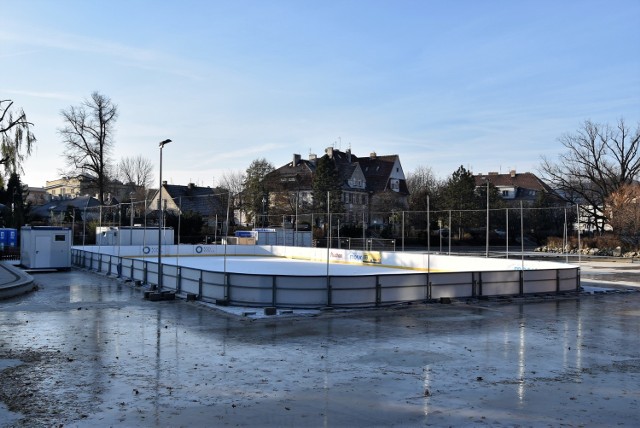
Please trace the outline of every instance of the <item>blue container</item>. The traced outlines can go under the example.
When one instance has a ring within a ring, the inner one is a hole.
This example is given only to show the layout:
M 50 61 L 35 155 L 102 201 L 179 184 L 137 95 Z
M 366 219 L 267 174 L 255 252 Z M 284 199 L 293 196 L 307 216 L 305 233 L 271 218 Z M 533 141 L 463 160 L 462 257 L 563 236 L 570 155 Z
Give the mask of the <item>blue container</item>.
M 0 248 L 4 249 L 6 247 L 17 247 L 17 230 L 12 228 L 0 228 Z
M 6 240 L 7 246 L 14 248 L 17 246 L 17 229 L 8 229 L 7 242 Z

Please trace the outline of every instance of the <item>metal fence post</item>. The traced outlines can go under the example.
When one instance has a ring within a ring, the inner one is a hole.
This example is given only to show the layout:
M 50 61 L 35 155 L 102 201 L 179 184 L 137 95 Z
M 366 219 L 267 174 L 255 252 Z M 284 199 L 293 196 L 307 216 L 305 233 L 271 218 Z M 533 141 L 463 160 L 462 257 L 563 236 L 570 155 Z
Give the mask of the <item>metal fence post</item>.
M 145 259 L 143 262 L 143 282 L 144 284 L 148 284 L 148 263 Z
M 520 296 L 524 295 L 524 272 L 525 271 L 521 270 L 519 272 L 519 294 Z
M 181 266 L 177 266 L 176 281 L 176 293 L 180 293 L 181 291 Z
M 272 300 L 271 305 L 274 307 L 276 307 L 277 302 L 275 301 L 277 300 L 276 296 L 277 292 L 276 283 L 276 275 L 272 276 Z

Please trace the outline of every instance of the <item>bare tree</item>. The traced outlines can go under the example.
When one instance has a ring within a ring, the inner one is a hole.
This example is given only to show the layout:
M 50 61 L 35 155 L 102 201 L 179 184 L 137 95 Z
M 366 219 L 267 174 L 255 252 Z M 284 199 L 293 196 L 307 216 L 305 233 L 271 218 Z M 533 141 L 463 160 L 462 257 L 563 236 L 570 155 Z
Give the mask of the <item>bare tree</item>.
M 110 154 L 113 146 L 114 126 L 118 116 L 118 111 L 117 107 L 110 98 L 97 92 L 93 92 L 90 99 L 86 99 L 80 106 L 72 106 L 60 112 L 66 125 L 58 130 L 67 148 L 64 155 L 67 164 L 79 173 L 89 171 L 96 183 L 100 202 L 104 204 L 104 196 L 109 182 Z
M 233 194 L 240 194 L 244 188 L 244 185 L 246 178 L 245 174 L 241 171 L 226 171 L 222 176 L 219 181 L 219 187 L 226 189 Z
M 136 198 L 144 198 L 146 189 L 152 186 L 153 180 L 153 167 L 152 163 L 148 158 L 138 155 L 139 156 L 122 158 L 119 163 L 117 173 L 119 180 L 126 185 L 131 186 L 131 191 L 137 193 Z
M 616 191 L 609 196 L 606 201 L 609 220 L 615 234 L 624 242 L 631 245 L 636 249 L 640 246 L 640 183 L 624 184 Z
M 411 210 L 424 211 L 426 210 L 426 197 L 430 196 L 433 204 L 435 197 L 439 194 L 442 184 L 437 178 L 430 167 L 419 166 L 412 172 L 407 175 L 406 183 L 410 193 L 409 200 L 409 207 Z
M 14 112 L 12 108 L 14 102 L 10 100 L 0 100 L 0 134 L 1 138 L 0 149 L 0 164 L 4 165 L 7 175 L 22 173 L 22 163 L 26 157 L 31 154 L 32 146 L 37 141 L 31 130 L 33 123 L 29 122 L 24 111 L 20 109 Z
M 633 133 L 621 118 L 614 127 L 586 121 L 576 133 L 563 135 L 558 141 L 567 149 L 555 162 L 543 156 L 540 170 L 545 178 L 566 201 L 581 204 L 583 209 L 592 217 L 595 226 L 602 232 L 608 216 L 603 208 L 607 198 L 622 186 L 633 182 L 640 172 L 640 123 Z
M 231 196 L 230 203 L 230 207 L 235 223 L 235 220 L 242 222 L 246 220 L 242 211 L 238 211 L 244 206 L 244 191 L 243 193 L 246 177 L 242 171 L 226 171 L 219 180 L 219 184 L 218 187 L 228 192 Z

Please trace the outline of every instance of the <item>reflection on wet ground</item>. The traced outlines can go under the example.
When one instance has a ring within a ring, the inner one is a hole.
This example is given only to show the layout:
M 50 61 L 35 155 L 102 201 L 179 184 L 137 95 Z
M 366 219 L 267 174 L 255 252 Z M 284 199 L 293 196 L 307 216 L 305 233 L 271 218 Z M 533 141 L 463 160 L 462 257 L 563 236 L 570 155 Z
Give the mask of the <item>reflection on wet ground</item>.
M 323 312 L 318 315 L 252 319 L 237 317 L 192 302 L 150 302 L 142 299 L 142 291 L 114 279 L 82 271 L 38 274 L 39 292 L 0 303 L 0 398 L 8 407 L 0 410 L 2 426 L 265 426 L 455 426 L 489 424 L 533 426 L 581 425 L 588 426 L 635 425 L 640 405 L 640 292 L 634 292 L 545 300 L 523 304 L 485 301 L 468 303 L 415 305 L 373 310 Z

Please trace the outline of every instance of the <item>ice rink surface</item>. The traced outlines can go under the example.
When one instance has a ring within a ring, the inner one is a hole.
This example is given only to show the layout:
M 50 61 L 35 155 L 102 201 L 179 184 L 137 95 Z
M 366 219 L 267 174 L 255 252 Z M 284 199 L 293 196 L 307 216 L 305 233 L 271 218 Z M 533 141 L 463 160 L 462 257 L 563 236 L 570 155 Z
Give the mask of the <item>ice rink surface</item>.
M 181 256 L 179 257 L 162 257 L 162 263 L 166 265 L 175 265 L 209 271 L 271 275 L 321 276 L 327 274 L 327 262 L 291 259 L 280 257 L 234 256 L 227 256 L 225 261 L 225 256 Z M 386 275 L 409 274 L 426 271 L 421 269 L 409 269 L 371 264 L 329 263 L 329 274 L 333 276 Z

